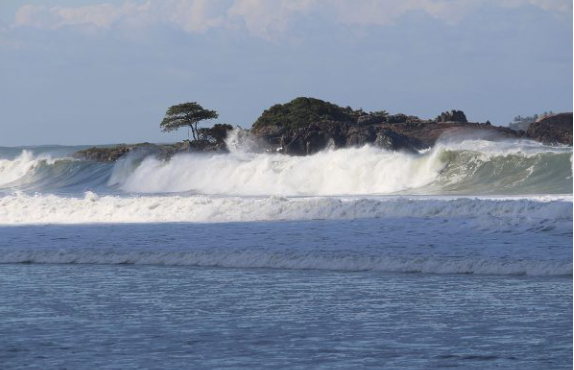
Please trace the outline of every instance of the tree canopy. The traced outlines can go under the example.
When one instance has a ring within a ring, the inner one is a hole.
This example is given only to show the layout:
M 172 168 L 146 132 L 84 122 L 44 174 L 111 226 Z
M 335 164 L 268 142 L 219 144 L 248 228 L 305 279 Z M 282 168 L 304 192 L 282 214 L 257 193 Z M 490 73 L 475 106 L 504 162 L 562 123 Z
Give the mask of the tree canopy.
M 218 113 L 213 110 L 204 109 L 201 105 L 196 102 L 187 102 L 169 107 L 160 125 L 162 131 L 166 132 L 173 131 L 186 126 L 190 127 L 194 140 L 199 139 L 198 123 L 205 120 L 214 119 L 218 118 Z
M 254 128 L 269 126 L 280 126 L 290 128 L 297 128 L 305 126 L 313 122 L 325 121 L 356 122 L 357 118 L 363 112 L 355 111 L 349 107 L 342 107 L 319 99 L 304 97 L 299 97 L 285 104 L 277 104 L 264 111 L 253 125 Z
M 227 137 L 229 131 L 233 130 L 233 126 L 229 124 L 222 123 L 218 123 L 209 128 L 200 128 L 198 132 L 199 134 L 199 140 L 203 140 L 207 141 L 211 143 L 219 144 L 224 142 Z
M 468 121 L 466 116 L 464 112 L 460 110 L 450 110 L 452 111 L 447 111 L 443 112 L 439 115 L 436 117 L 435 121 L 440 122 L 456 122 L 467 123 Z

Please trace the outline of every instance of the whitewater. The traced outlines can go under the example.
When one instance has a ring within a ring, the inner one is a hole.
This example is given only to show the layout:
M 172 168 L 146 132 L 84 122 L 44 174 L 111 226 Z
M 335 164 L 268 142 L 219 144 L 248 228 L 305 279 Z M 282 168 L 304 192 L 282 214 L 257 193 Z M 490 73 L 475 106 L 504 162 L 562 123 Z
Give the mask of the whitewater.
M 166 160 L 135 151 L 114 163 L 99 163 L 74 159 L 72 154 L 83 147 L 48 147 L 0 148 L 0 229 L 3 235 L 1 263 L 50 263 L 175 265 L 256 268 L 517 275 L 572 275 L 572 148 L 547 146 L 527 140 L 493 141 L 460 138 L 439 142 L 435 147 L 416 153 L 394 152 L 368 146 L 324 151 L 311 156 L 289 156 L 260 150 L 255 142 L 236 130 L 227 141 L 230 153 L 183 153 Z M 21 238 L 22 232 L 42 238 L 43 245 L 36 244 L 33 238 Z M 317 242 L 317 232 L 326 225 L 334 228 L 330 234 L 324 230 Z M 125 231 L 102 236 L 101 229 Z M 56 235 L 78 232 L 68 240 Z M 156 239 L 156 233 L 165 234 L 170 229 L 172 235 Z M 198 239 L 199 230 L 212 232 Z M 145 236 L 142 241 L 133 236 L 136 232 Z

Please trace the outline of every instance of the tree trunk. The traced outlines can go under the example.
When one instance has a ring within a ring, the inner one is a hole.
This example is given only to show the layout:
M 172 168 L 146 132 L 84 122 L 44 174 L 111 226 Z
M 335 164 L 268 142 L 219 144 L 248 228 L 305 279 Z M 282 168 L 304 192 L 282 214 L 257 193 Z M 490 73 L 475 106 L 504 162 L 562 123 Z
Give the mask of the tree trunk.
M 194 124 L 190 124 L 189 127 L 191 128 L 192 134 L 194 141 L 198 139 L 196 131 L 196 128 L 192 125 Z

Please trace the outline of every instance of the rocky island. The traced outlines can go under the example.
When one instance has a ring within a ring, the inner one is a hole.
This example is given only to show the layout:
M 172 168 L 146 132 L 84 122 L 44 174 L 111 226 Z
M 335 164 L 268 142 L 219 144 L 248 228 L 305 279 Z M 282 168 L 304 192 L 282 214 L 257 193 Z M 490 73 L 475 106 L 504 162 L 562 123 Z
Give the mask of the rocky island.
M 327 148 L 344 148 L 369 144 L 389 150 L 415 151 L 433 146 L 440 137 L 462 135 L 471 135 L 488 139 L 511 138 L 523 138 L 535 140 L 550 145 L 572 145 L 572 140 L 573 113 L 562 113 L 544 117 L 531 124 L 527 131 L 516 131 L 508 127 L 494 126 L 488 121 L 483 123 L 469 122 L 462 111 L 453 110 L 442 113 L 434 119 L 422 119 L 418 117 L 399 113 L 392 115 L 384 111 L 366 112 L 361 109 L 355 110 L 349 107 L 343 107 L 314 98 L 300 97 L 285 104 L 277 104 L 264 111 L 248 131 L 269 151 L 292 155 L 309 155 Z M 226 151 L 225 138 L 233 126 L 226 124 L 217 124 L 210 128 L 197 128 L 197 124 L 202 118 L 194 120 L 192 116 L 190 125 L 195 139 L 173 144 L 156 144 L 146 143 L 131 145 L 122 144 L 110 147 L 95 147 L 75 153 L 76 158 L 107 162 L 116 160 L 131 151 L 141 151 L 164 158 L 168 158 L 176 153 L 194 151 Z M 183 119 L 190 117 L 174 109 L 183 105 L 171 107 L 167 114 L 175 111 L 176 115 L 169 116 L 170 124 L 175 120 L 181 121 L 180 126 L 189 125 Z M 209 118 L 218 117 L 214 111 L 208 111 Z M 191 104 L 201 108 L 197 103 L 184 103 Z

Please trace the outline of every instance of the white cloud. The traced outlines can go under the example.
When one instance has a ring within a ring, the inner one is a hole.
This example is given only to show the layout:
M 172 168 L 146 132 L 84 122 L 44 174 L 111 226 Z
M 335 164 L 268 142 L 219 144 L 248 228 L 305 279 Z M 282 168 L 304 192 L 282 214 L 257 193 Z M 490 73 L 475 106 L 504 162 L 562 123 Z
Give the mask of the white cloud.
M 170 23 L 175 25 L 187 32 L 205 32 L 211 28 L 225 26 L 225 16 L 224 12 L 228 7 L 226 1 L 216 0 L 165 0 L 163 1 L 153 1 L 150 11 L 154 16 L 156 21 Z
M 357 25 L 386 25 L 395 23 L 399 18 L 409 12 L 416 11 L 423 12 L 433 17 L 444 21 L 448 23 L 458 23 L 469 13 L 473 11 L 480 3 L 472 0 L 460 0 L 456 1 L 440 0 L 388 0 L 384 1 L 368 0 L 357 1 L 345 0 L 335 0 L 333 2 L 336 18 L 343 23 Z
M 501 5 L 509 7 L 517 7 L 525 5 L 531 5 L 542 9 L 546 11 L 558 12 L 563 13 L 572 13 L 573 7 L 573 2 L 564 0 L 500 0 Z
M 236 20 L 244 24 L 248 31 L 252 34 L 261 37 L 269 39 L 284 32 L 288 27 L 291 20 L 295 15 L 308 12 L 319 2 L 315 0 L 279 0 L 275 1 L 263 0 L 236 0 L 226 13 L 231 21 Z
M 24 5 L 17 11 L 14 22 L 14 26 L 28 26 L 40 28 L 53 29 L 59 28 L 65 26 L 74 26 L 89 25 L 101 28 L 107 28 L 115 23 L 147 13 L 150 9 L 151 2 L 150 1 L 140 5 L 130 2 L 126 2 L 119 6 L 115 6 L 107 3 L 77 7 L 62 7 L 58 6 L 52 7 L 28 5 Z
M 481 7 L 497 7 L 514 8 L 528 5 L 537 7 L 545 11 L 572 13 L 572 2 L 568 0 L 376 0 L 174 0 L 149 0 L 143 4 L 127 1 L 119 5 L 114 5 L 107 3 L 73 7 L 24 5 L 18 9 L 13 23 L 14 27 L 35 27 L 45 29 L 54 29 L 66 26 L 90 26 L 98 28 L 108 28 L 116 24 L 123 23 L 134 26 L 142 26 L 160 23 L 171 24 L 189 33 L 205 32 L 213 28 L 221 27 L 235 29 L 242 26 L 252 35 L 263 38 L 272 39 L 285 33 L 289 28 L 294 18 L 303 15 L 319 15 L 330 18 L 335 23 L 364 26 L 373 25 L 382 26 L 395 23 L 402 16 L 413 11 L 423 12 L 434 18 L 450 24 L 457 24 Z

